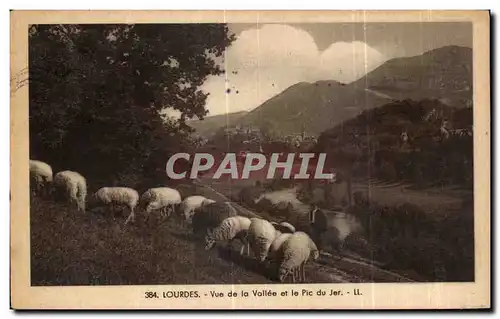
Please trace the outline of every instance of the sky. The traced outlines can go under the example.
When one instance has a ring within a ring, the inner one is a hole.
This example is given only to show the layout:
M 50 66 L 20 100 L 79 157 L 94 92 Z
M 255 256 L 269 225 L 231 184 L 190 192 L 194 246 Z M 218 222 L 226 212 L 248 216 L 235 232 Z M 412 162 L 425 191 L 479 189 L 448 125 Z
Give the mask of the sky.
M 227 72 L 222 76 L 210 76 L 200 89 L 211 94 L 207 98 L 208 116 L 253 109 L 290 86 L 299 82 L 315 82 L 319 80 L 336 80 L 344 83 L 348 83 L 358 79 L 390 59 L 397 57 L 418 55 L 430 50 L 448 45 L 455 45 L 472 47 L 472 29 L 469 23 L 418 23 L 325 23 L 303 24 L 230 24 L 229 29 L 238 37 L 227 50 L 222 63 Z

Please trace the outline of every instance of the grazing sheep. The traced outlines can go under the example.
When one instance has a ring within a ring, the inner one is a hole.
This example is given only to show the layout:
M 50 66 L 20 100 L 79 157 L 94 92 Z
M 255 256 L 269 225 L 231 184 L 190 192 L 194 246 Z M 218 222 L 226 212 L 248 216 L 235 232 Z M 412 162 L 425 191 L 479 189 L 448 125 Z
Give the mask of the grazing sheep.
M 282 232 L 276 229 L 275 230 L 275 238 L 281 235 L 282 233 Z
M 363 232 L 362 226 L 360 222 L 355 216 L 339 211 L 321 209 L 314 207 L 308 214 L 298 213 L 290 217 L 290 220 L 297 226 L 297 230 L 305 232 L 314 240 L 320 250 L 331 247 L 340 252 L 343 248 L 347 237 L 353 233 L 359 234 Z
M 309 246 L 311 251 L 310 258 L 311 256 L 313 261 L 317 260 L 319 258 L 320 254 L 319 250 L 315 242 L 308 236 L 309 238 Z
M 181 203 L 181 197 L 180 193 L 176 190 L 172 188 L 166 187 L 159 187 L 155 188 L 152 188 L 143 193 L 140 199 L 141 206 L 145 207 L 146 213 L 149 215 L 152 211 L 156 210 L 160 210 L 162 217 L 169 216 L 171 211 L 175 211 L 175 207 Z
M 207 233 L 207 231 L 212 229 L 218 226 L 227 218 L 238 215 L 236 211 L 228 202 L 214 202 L 202 206 L 195 212 L 192 218 L 192 227 L 195 237 L 202 236 L 204 237 Z
M 270 247 L 268 255 L 268 259 L 271 260 L 276 261 L 281 259 L 283 257 L 278 254 L 282 252 L 281 247 L 284 242 L 293 234 L 289 233 L 284 233 L 279 235 L 278 235 L 272 243 Z
M 30 178 L 35 195 L 36 194 L 41 191 L 45 192 L 49 189 L 48 186 L 53 180 L 53 172 L 51 166 L 44 162 L 36 160 L 29 160 Z
M 290 273 L 292 273 L 292 280 L 295 284 L 298 270 L 299 276 L 299 280 L 304 283 L 305 279 L 305 265 L 309 259 L 316 260 L 319 256 L 319 252 L 316 246 L 310 237 L 305 232 L 296 232 L 283 242 L 281 249 L 280 256 L 282 256 L 282 260 L 278 271 L 278 275 L 280 282 L 283 282 Z
M 187 221 L 191 220 L 195 212 L 203 206 L 206 205 L 210 204 L 215 202 L 215 201 L 211 199 L 207 199 L 206 197 L 199 195 L 195 195 L 193 196 L 189 196 L 187 197 L 181 202 L 180 207 L 180 214 L 182 214 L 183 220 Z
M 281 249 L 284 242 L 288 240 L 293 234 L 291 233 L 283 233 L 276 238 L 273 242 L 271 246 L 268 254 L 269 260 L 276 262 L 280 262 L 283 258 L 283 250 Z M 310 256 L 313 260 L 317 260 L 319 257 L 319 251 L 314 243 L 310 237 L 309 239 L 309 245 L 311 252 Z M 299 276 L 299 268 L 295 268 L 293 276 Z M 302 277 L 305 278 L 305 273 Z M 303 233 L 299 235 L 302 236 Z
M 296 231 L 295 227 L 291 224 L 287 222 L 282 222 L 277 225 L 279 226 L 275 226 L 280 232 L 285 233 L 293 233 Z
M 276 232 L 276 230 L 270 222 L 266 220 L 258 218 L 251 218 L 251 224 L 248 231 L 248 238 L 251 247 L 257 259 L 262 262 L 266 259 L 269 249 L 276 236 L 280 234 Z
M 92 204 L 96 206 L 99 205 L 111 205 L 113 214 L 115 210 L 115 206 L 127 206 L 131 212 L 125 222 L 126 225 L 130 221 L 135 221 L 135 213 L 134 211 L 139 201 L 139 195 L 137 191 L 131 188 L 125 187 L 102 187 L 93 195 L 92 200 Z
M 71 203 L 76 203 L 78 211 L 85 211 L 86 198 L 87 194 L 87 188 L 86 179 L 80 174 L 76 172 L 72 171 L 66 170 L 57 173 L 54 177 L 54 186 L 65 194 L 67 199 Z
M 247 250 L 247 255 L 249 255 L 249 243 L 247 239 L 248 230 L 252 221 L 249 218 L 241 216 L 232 216 L 234 217 L 229 217 L 223 220 L 219 226 L 212 230 L 209 229 L 207 234 L 205 238 L 206 246 L 206 250 L 209 250 L 215 246 L 216 242 L 227 241 L 229 247 L 235 239 L 239 239 L 243 245 L 240 251 L 240 255 L 243 255 L 246 246 Z
M 271 224 L 275 229 L 275 237 L 279 237 L 277 236 L 281 235 L 282 232 L 279 229 L 278 231 L 279 226 L 280 228 L 279 223 L 272 221 L 270 222 Z

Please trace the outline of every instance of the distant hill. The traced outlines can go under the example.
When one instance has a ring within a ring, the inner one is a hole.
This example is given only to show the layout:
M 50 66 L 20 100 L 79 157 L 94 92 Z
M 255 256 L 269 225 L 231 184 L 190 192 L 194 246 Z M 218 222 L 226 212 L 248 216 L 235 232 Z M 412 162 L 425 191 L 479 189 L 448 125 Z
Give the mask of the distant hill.
M 319 81 L 315 83 L 301 82 L 291 86 L 248 113 L 233 113 L 229 119 L 229 123 L 250 125 L 256 127 L 270 129 L 279 134 L 299 133 L 304 129 L 307 134 L 318 135 L 322 132 L 358 115 L 362 112 L 395 101 L 409 99 L 415 100 L 436 99 L 449 106 L 461 108 L 472 104 L 472 49 L 458 46 L 447 46 L 430 51 L 418 56 L 397 58 L 388 61 L 358 80 L 349 84 L 342 84 L 336 81 Z M 217 125 L 221 127 L 227 125 L 225 116 L 206 118 L 205 123 L 195 123 L 193 127 L 198 127 L 200 132 L 212 132 Z
M 242 112 L 237 112 L 226 114 L 217 115 L 205 117 L 203 120 L 192 120 L 187 122 L 187 124 L 196 130 L 196 134 L 203 136 L 208 137 L 215 133 L 219 129 L 226 126 L 230 127 L 235 125 L 244 116 L 249 112 L 245 111 L 240 111 Z
M 354 117 L 364 110 L 385 104 L 390 100 L 385 97 L 365 91 L 349 85 L 345 85 L 335 81 L 319 81 L 315 83 L 299 83 L 290 87 L 267 101 L 241 119 L 243 124 L 259 127 L 263 125 L 270 126 L 273 131 L 283 134 L 300 133 L 303 128 L 309 134 L 317 135 L 326 129 L 336 125 L 343 120 Z
M 438 99 L 445 104 L 456 107 L 466 107 L 472 100 L 472 48 L 453 46 L 447 46 L 429 51 L 419 56 L 391 59 L 363 77 L 350 85 L 360 89 L 372 90 L 391 97 L 396 100 L 410 99 L 414 100 L 431 99 Z

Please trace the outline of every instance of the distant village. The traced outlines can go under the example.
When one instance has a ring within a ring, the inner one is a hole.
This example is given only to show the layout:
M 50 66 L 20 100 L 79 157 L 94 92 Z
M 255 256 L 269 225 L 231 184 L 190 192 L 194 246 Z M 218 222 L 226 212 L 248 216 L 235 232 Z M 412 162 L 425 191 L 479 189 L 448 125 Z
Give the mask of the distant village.
M 284 144 L 296 150 L 310 150 L 317 142 L 317 137 L 308 135 L 303 129 L 301 133 L 283 134 L 264 134 L 260 128 L 247 125 L 237 125 L 233 127 L 226 127 L 209 137 L 196 135 L 198 145 L 203 146 L 214 143 L 216 144 L 221 135 L 227 140 L 228 138 L 236 144 L 242 144 L 243 147 L 247 145 L 248 151 L 254 151 L 264 152 L 263 145 L 276 144 Z

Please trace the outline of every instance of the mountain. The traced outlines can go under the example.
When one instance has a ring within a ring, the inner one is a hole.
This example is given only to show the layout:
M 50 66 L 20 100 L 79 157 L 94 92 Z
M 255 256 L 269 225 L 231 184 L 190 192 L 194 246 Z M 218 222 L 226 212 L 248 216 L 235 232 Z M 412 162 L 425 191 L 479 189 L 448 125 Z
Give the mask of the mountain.
M 385 104 L 390 100 L 386 97 L 362 90 L 353 86 L 345 85 L 335 81 L 320 81 L 313 83 L 299 83 L 292 86 L 267 101 L 241 119 L 242 124 L 258 127 L 265 125 L 273 131 L 281 134 L 300 133 L 303 128 L 306 133 L 316 135 L 326 129 L 335 125 L 343 120 L 354 117 L 364 110 Z
M 396 100 L 411 99 L 415 100 L 430 99 L 438 99 L 445 104 L 457 107 L 466 107 L 472 100 L 472 48 L 453 46 L 447 46 L 429 51 L 419 56 L 399 58 L 390 60 L 350 85 L 362 89 L 372 90 L 391 97 Z
M 471 105 L 472 97 L 472 48 L 453 46 L 447 46 L 429 51 L 421 55 L 391 59 L 358 80 L 348 84 L 343 84 L 336 81 L 320 81 L 313 83 L 299 82 L 271 98 L 258 107 L 246 114 L 239 114 L 229 122 L 235 125 L 240 124 L 269 129 L 280 134 L 300 133 L 303 129 L 307 134 L 318 135 L 322 132 L 358 115 L 364 111 L 378 107 L 394 101 L 410 99 L 414 100 L 435 99 L 446 105 L 460 108 Z M 204 123 L 210 127 L 210 132 L 220 122 L 219 128 L 227 123 L 222 115 L 223 120 Z M 200 128 L 204 126 L 199 122 Z
M 206 117 L 202 120 L 192 120 L 187 122 L 187 124 L 196 130 L 196 134 L 202 136 L 209 137 L 222 127 L 229 127 L 234 125 L 239 122 L 240 119 L 248 113 L 247 111 L 240 111 L 242 112 L 237 112 L 225 114 L 210 116 Z

